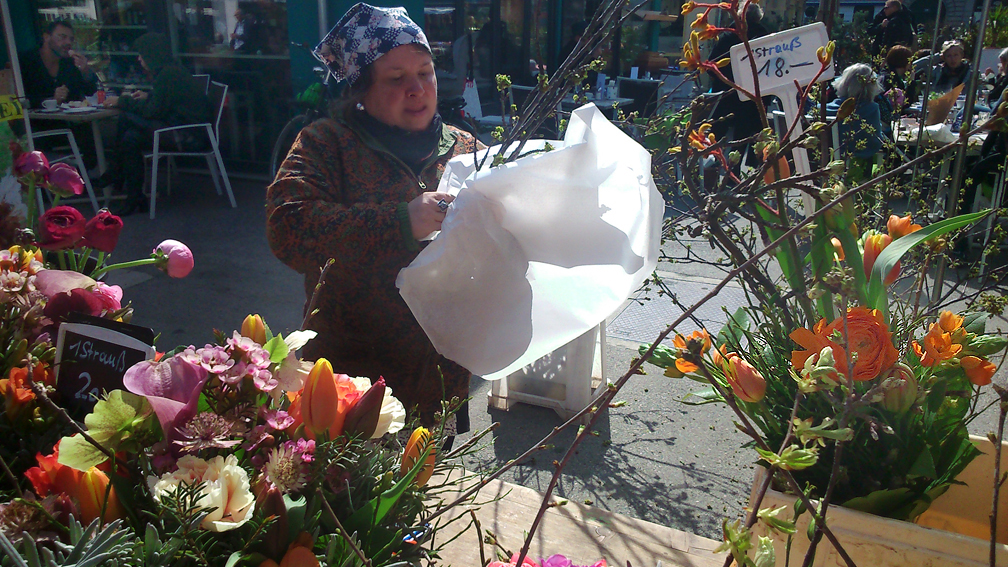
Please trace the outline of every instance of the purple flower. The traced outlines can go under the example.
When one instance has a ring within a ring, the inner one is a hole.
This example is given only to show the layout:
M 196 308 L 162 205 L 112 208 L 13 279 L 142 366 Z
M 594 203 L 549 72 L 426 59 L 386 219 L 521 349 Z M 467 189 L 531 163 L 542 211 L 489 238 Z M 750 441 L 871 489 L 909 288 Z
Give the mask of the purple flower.
M 235 362 L 224 348 L 216 345 L 208 344 L 205 347 L 195 351 L 197 359 L 197 363 L 208 372 L 215 374 L 223 374 L 234 366 Z
M 13 166 L 13 172 L 15 177 L 21 178 L 33 175 L 36 181 L 42 180 L 48 175 L 49 169 L 49 163 L 45 155 L 40 151 L 21 153 L 15 160 Z
M 253 377 L 253 382 L 257 389 L 265 393 L 272 392 L 277 386 L 279 382 L 268 369 L 258 369 L 250 365 L 246 367 L 250 370 L 249 374 Z
M 177 427 L 189 421 L 196 413 L 200 392 L 208 377 L 207 371 L 202 367 L 188 362 L 184 357 L 177 355 L 161 362 L 145 361 L 136 364 L 126 371 L 123 381 L 124 387 L 129 391 L 147 398 L 159 420 L 166 439 L 173 440 L 177 437 Z
M 311 462 L 314 460 L 315 440 L 300 438 L 295 441 L 289 441 L 285 442 L 285 445 L 291 445 L 294 451 L 299 454 L 304 462 Z

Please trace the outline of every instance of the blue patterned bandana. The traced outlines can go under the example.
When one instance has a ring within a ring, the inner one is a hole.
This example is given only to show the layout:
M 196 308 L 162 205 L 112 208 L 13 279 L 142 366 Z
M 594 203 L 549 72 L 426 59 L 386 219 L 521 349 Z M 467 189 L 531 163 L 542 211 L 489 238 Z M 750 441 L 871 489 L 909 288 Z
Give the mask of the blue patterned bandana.
M 402 45 L 417 44 L 422 46 L 430 53 L 430 46 L 422 29 L 409 18 L 407 11 L 403 7 L 385 8 L 372 6 L 364 3 L 359 3 L 350 8 L 316 48 L 314 52 L 319 59 L 325 61 L 337 80 L 346 80 L 351 85 L 358 79 L 363 69 L 376 60 L 393 49 Z M 327 58 L 323 47 L 327 45 L 332 55 Z

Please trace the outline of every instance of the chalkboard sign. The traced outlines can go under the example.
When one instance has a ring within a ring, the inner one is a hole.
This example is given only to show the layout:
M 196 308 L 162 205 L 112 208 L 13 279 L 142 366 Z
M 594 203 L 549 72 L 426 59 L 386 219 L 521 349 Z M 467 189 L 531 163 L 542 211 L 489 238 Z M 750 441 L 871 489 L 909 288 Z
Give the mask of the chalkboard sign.
M 143 328 L 120 323 L 122 332 L 110 328 L 109 322 L 105 321 L 100 325 L 85 323 L 62 323 L 58 334 L 56 360 L 57 390 L 63 406 L 73 418 L 80 420 L 92 410 L 97 399 L 104 392 L 123 388 L 123 377 L 127 369 L 139 362 L 155 358 L 155 351 L 153 346 L 135 337 Z

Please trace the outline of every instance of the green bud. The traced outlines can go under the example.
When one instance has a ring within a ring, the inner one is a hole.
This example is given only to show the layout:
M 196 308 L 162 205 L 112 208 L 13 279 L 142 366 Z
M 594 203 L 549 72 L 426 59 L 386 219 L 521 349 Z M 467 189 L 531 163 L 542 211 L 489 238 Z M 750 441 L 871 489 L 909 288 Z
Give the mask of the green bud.
M 1008 339 L 1001 336 L 991 335 L 979 335 L 967 344 L 967 350 L 982 356 L 989 356 L 1005 349 L 1008 344 Z

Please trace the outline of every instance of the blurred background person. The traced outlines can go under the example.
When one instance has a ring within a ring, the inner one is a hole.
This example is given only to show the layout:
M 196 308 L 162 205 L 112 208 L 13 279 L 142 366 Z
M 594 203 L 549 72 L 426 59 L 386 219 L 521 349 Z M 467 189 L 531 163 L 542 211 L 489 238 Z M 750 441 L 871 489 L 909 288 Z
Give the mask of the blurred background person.
M 965 55 L 964 45 L 959 40 L 952 40 L 944 43 L 941 52 L 942 63 L 936 67 L 932 73 L 932 92 L 940 94 L 945 93 L 968 81 L 971 71 L 969 62 L 964 59 Z
M 875 17 L 869 30 L 873 37 L 872 44 L 872 54 L 877 55 L 886 52 L 895 45 L 903 45 L 911 48 L 915 46 L 916 40 L 914 28 L 913 16 L 900 0 L 887 0 L 883 8 Z

